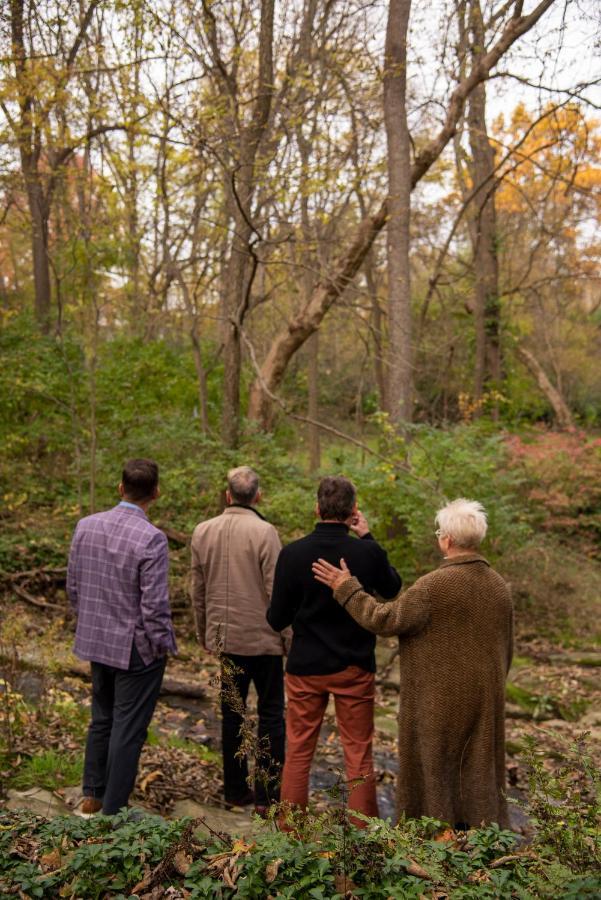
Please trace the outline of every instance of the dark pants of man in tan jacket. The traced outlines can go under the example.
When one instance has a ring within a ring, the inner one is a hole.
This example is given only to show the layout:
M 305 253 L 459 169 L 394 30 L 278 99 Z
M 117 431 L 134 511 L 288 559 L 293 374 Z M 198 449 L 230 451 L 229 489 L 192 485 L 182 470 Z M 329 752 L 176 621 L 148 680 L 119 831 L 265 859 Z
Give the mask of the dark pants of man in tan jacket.
M 257 692 L 258 734 L 250 740 L 256 745 L 254 776 L 254 802 L 257 807 L 266 807 L 280 799 L 279 781 L 284 760 L 285 748 L 283 671 L 282 656 L 250 656 L 234 654 L 227 654 L 222 657 L 222 695 L 221 700 L 224 785 L 224 794 L 226 802 L 233 805 L 243 805 L 252 801 L 253 797 L 248 785 L 248 765 L 247 756 L 241 752 L 245 741 L 244 721 L 240 708 L 240 701 L 245 707 L 251 680 Z M 230 697 L 230 688 L 234 688 L 234 697 Z

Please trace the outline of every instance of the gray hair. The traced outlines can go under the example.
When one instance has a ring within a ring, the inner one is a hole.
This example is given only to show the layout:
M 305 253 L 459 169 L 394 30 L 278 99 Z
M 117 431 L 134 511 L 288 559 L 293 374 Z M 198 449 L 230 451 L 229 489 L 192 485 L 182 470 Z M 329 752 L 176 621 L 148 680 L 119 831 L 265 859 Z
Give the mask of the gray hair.
M 462 548 L 469 549 L 478 547 L 485 536 L 487 531 L 487 522 L 486 511 L 480 502 L 462 498 L 458 498 L 438 511 L 435 521 L 442 535 L 450 537 L 455 545 Z
M 234 502 L 247 505 L 251 505 L 259 490 L 259 478 L 255 471 L 247 466 L 241 466 L 228 471 L 227 478 L 227 482 L 229 491 Z

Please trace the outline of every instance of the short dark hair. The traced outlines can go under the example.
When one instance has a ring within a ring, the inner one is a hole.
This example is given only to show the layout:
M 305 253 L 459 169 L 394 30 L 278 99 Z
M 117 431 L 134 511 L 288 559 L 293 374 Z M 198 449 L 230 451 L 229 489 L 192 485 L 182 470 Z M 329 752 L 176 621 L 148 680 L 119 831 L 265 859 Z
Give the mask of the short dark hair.
M 350 480 L 342 476 L 328 476 L 321 479 L 318 489 L 317 498 L 320 515 L 322 519 L 331 519 L 344 521 L 351 516 L 356 500 L 356 488 Z
M 154 496 L 159 480 L 159 469 L 157 463 L 149 459 L 139 458 L 128 460 L 123 467 L 122 476 L 122 482 L 125 496 L 133 501 L 145 501 L 150 499 Z
M 229 471 L 227 477 L 228 488 L 230 492 L 232 499 L 235 503 L 250 505 L 256 497 L 259 490 L 259 480 L 258 476 L 254 470 L 247 466 L 240 466 Z

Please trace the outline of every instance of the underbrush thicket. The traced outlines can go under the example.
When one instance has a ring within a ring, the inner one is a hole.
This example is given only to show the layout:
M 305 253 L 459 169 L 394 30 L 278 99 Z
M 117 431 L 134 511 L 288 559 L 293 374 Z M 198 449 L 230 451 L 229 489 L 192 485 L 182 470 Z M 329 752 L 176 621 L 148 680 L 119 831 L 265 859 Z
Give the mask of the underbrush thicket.
M 61 507 L 66 514 L 87 508 L 93 439 L 96 442 L 97 502 L 99 506 L 113 500 L 115 473 L 125 457 L 146 453 L 162 463 L 170 515 L 182 524 L 193 524 L 197 512 L 218 511 L 224 467 L 248 458 L 262 469 L 270 488 L 273 515 L 288 535 L 311 520 L 313 507 L 306 508 L 313 481 L 304 477 L 304 428 L 283 422 L 278 437 L 248 431 L 239 451 L 226 451 L 217 436 L 203 436 L 198 421 L 196 378 L 191 353 L 181 346 L 165 340 L 147 342 L 122 336 L 100 343 L 93 373 L 82 345 L 74 338 L 42 337 L 24 317 L 7 323 L 0 335 L 0 441 L 4 447 L 0 463 L 0 489 L 10 512 L 27 505 Z M 383 525 L 390 529 L 402 522 L 412 538 L 421 530 L 416 521 L 418 502 L 432 504 L 457 492 L 476 492 L 487 499 L 501 535 L 508 515 L 518 542 L 524 533 L 515 533 L 517 507 L 494 510 L 517 493 L 523 500 L 526 483 L 532 499 L 540 501 L 539 521 L 545 527 L 580 529 L 591 540 L 591 551 L 601 528 L 601 442 L 583 434 L 557 435 L 527 430 L 508 438 L 502 427 L 485 418 L 473 423 L 440 428 L 413 426 L 404 441 L 387 424 L 386 417 L 374 412 L 369 421 L 366 440 L 381 457 L 361 456 L 361 450 L 339 443 L 326 445 L 324 467 L 368 472 L 362 490 L 369 488 L 380 503 L 374 504 Z M 217 433 L 221 370 L 213 369 L 209 378 L 209 418 Z M 338 418 L 336 411 L 324 407 L 324 421 Z M 517 525 L 523 529 L 524 513 L 517 515 Z
M 89 508 L 91 473 L 94 469 L 96 509 L 106 508 L 114 502 L 120 467 L 125 458 L 138 455 L 153 456 L 161 465 L 163 497 L 151 511 L 155 523 L 188 534 L 197 522 L 221 511 L 225 473 L 230 466 L 248 462 L 261 473 L 265 498 L 264 511 L 287 542 L 312 528 L 316 475 L 308 473 L 303 431 L 284 421 L 274 434 L 262 434 L 248 426 L 238 451 L 225 450 L 217 434 L 220 374 L 216 368 L 209 377 L 209 404 L 214 433 L 203 434 L 199 426 L 195 372 L 189 352 L 162 339 L 149 342 L 123 337 L 100 344 L 93 379 L 85 352 L 77 340 L 40 337 L 24 318 L 11 321 L 0 336 L 4 364 L 0 372 L 0 493 L 4 510 L 0 549 L 0 572 L 63 566 L 73 525 Z M 416 424 L 400 438 L 378 412 L 368 419 L 363 437 L 373 453 L 324 437 L 322 471 L 347 473 L 359 486 L 360 500 L 376 536 L 383 541 L 407 582 L 436 565 L 437 553 L 432 533 L 434 512 L 444 500 L 463 495 L 479 498 L 489 510 L 490 536 L 483 550 L 514 585 L 518 608 L 551 635 L 567 640 L 578 635 L 578 617 L 585 624 L 584 637 L 595 637 L 589 609 L 598 596 L 601 519 L 601 440 L 583 432 L 561 435 L 525 425 L 517 436 L 485 418 L 438 428 Z M 184 551 L 173 559 L 174 590 L 181 593 L 187 564 Z M 323 418 L 337 420 L 336 411 L 324 409 Z

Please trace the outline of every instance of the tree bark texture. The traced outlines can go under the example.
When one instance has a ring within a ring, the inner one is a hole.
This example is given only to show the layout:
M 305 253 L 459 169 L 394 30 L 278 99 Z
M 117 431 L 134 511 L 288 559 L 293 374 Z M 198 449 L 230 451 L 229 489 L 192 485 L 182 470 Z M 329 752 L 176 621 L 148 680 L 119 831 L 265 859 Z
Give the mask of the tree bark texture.
M 261 368 L 261 372 L 251 386 L 248 417 L 264 425 L 268 420 L 271 401 L 262 388 L 262 382 L 272 394 L 280 385 L 291 358 L 320 325 L 324 317 L 355 277 L 373 243 L 388 220 L 388 201 L 385 200 L 375 214 L 370 214 L 361 221 L 353 241 L 346 251 L 342 252 L 332 266 L 331 275 L 321 278 L 307 304 L 275 338 Z M 516 4 L 516 11 L 490 50 L 480 57 L 467 75 L 459 81 L 449 100 L 444 122 L 438 133 L 415 157 L 411 170 L 411 188 L 415 187 L 436 161 L 454 135 L 464 111 L 466 100 L 474 89 L 485 80 L 507 50 L 524 34 L 531 29 L 551 6 L 555 0 L 541 0 L 527 16 L 521 16 L 521 5 Z
M 38 168 L 41 155 L 41 136 L 39 126 L 34 123 L 34 103 L 31 90 L 25 43 L 25 0 L 10 0 L 10 23 L 15 72 L 18 87 L 19 107 L 19 119 L 13 126 L 19 150 L 22 175 L 25 183 L 27 200 L 31 219 L 31 240 L 33 264 L 35 316 L 41 331 L 47 333 L 50 328 L 51 288 L 48 254 L 48 224 L 50 205 Z
M 317 330 L 307 341 L 308 351 L 308 418 L 314 420 L 318 419 L 319 411 L 319 334 Z M 319 470 L 321 463 L 321 452 L 319 428 L 311 423 L 308 427 L 309 441 L 309 466 L 311 473 Z
M 388 410 L 387 395 L 387 384 L 385 374 L 383 312 L 380 302 L 374 270 L 373 253 L 370 249 L 365 259 L 364 270 L 371 303 L 372 317 L 374 372 L 378 394 L 379 409 Z
M 226 273 L 226 281 L 223 295 L 224 339 L 224 383 L 222 417 L 222 437 L 227 447 L 236 447 L 239 439 L 240 387 L 242 353 L 240 331 L 249 308 L 251 289 L 257 262 L 252 251 L 253 228 L 251 208 L 256 189 L 257 157 L 268 126 L 273 93 L 273 54 L 274 0 L 262 0 L 260 29 L 257 95 L 249 124 L 240 129 L 237 168 L 231 172 L 230 190 L 232 194 L 233 226 L 234 230 Z
M 467 118 L 471 156 L 469 168 L 473 188 L 482 185 L 473 198 L 473 227 L 469 230 L 473 245 L 474 285 L 474 306 L 476 349 L 474 387 L 475 398 L 480 399 L 487 386 L 499 382 L 501 377 L 499 277 L 494 179 L 495 163 L 494 150 L 488 138 L 486 115 L 486 87 L 482 82 L 470 94 Z M 473 67 L 484 52 L 484 25 L 479 0 L 472 0 L 470 7 L 471 56 Z
M 410 245 L 410 210 L 411 188 L 410 136 L 408 131 L 406 100 L 407 38 L 411 4 L 411 0 L 390 0 L 385 47 L 384 80 L 384 113 L 386 128 L 388 155 L 388 202 L 387 247 L 388 301 L 387 408 L 392 422 L 396 424 L 411 420 L 413 403 L 412 353 L 412 324 L 409 251 Z

